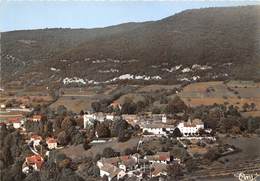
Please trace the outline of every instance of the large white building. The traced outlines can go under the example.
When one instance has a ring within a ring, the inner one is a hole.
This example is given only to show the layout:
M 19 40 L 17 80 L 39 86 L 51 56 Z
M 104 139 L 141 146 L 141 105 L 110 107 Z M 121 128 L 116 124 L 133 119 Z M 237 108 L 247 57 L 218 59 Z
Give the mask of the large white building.
M 177 127 L 178 127 L 180 131 L 183 135 L 184 136 L 192 136 L 196 135 L 195 136 L 199 134 L 199 130 L 202 129 L 204 129 L 204 123 L 199 119 L 195 119 L 193 120 L 188 120 L 188 122 L 183 122 L 179 123 Z

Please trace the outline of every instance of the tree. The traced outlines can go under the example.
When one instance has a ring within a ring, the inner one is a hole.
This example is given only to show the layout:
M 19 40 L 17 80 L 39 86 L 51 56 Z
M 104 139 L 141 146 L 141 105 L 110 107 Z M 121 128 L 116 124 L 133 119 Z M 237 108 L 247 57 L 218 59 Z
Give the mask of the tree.
M 206 152 L 208 153 L 204 154 L 204 158 L 210 161 L 214 161 L 218 159 L 220 156 L 220 155 L 217 149 L 215 148 L 211 148 Z
M 137 110 L 137 106 L 133 101 L 132 99 L 128 98 L 126 98 L 124 104 L 122 106 L 121 112 L 124 114 L 135 114 Z
M 103 122 L 99 124 L 96 126 L 96 132 L 99 138 L 105 138 L 110 137 L 110 130 L 108 126 Z
M 177 138 L 178 137 L 182 137 L 182 134 L 179 128 L 175 128 L 172 134 L 170 134 L 170 137 Z
M 99 102 L 93 102 L 92 101 L 91 106 L 94 112 L 100 112 L 101 107 L 101 103 Z
M 90 144 L 89 146 L 90 140 L 88 139 L 87 138 L 83 144 L 84 151 L 85 150 L 87 150 L 91 148 Z
M 169 114 L 172 114 L 186 111 L 187 110 L 187 106 L 186 105 L 181 99 L 179 96 L 175 96 L 175 98 L 169 102 L 167 106 L 166 107 L 165 112 Z
M 176 178 L 183 175 L 181 166 L 177 163 L 174 163 L 167 166 L 167 172 L 169 177 L 173 179 L 177 179 Z
M 245 103 L 244 103 L 242 107 L 244 112 L 249 111 L 247 110 L 251 107 L 250 106 L 247 102 Z
M 57 139 L 58 143 L 62 145 L 67 145 L 69 143 L 69 139 L 66 133 L 64 132 L 66 131 L 62 131 L 58 134 Z
M 81 117 L 82 116 L 84 115 L 84 111 L 82 109 L 80 112 Z
M 119 142 L 123 142 L 127 141 L 131 138 L 131 134 L 133 134 L 128 130 L 123 130 L 119 132 L 118 136 L 118 140 Z
M 66 131 L 67 130 L 72 126 L 74 126 L 76 124 L 74 120 L 75 119 L 69 118 L 71 117 L 67 117 L 62 121 L 61 125 L 61 129 Z
M 59 105 L 57 109 L 57 114 L 61 116 L 62 116 L 66 115 L 67 111 L 67 108 L 63 105 Z
M 155 114 L 160 114 L 161 112 L 161 111 L 158 107 L 154 107 L 152 110 L 152 113 Z
M 118 136 L 120 132 L 125 130 L 126 129 L 132 129 L 132 126 L 126 121 L 122 119 L 121 119 L 114 121 L 111 132 L 113 136 Z

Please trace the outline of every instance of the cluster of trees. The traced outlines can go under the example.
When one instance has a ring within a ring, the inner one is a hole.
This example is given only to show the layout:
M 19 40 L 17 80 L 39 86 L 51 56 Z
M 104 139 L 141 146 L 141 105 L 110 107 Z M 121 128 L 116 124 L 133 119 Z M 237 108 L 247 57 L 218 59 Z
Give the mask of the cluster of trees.
M 206 126 L 207 127 L 213 129 L 213 131 L 217 131 L 222 133 L 241 134 L 242 132 L 247 133 L 255 133 L 259 134 L 260 132 L 260 117 L 252 117 L 246 118 L 241 115 L 239 111 L 239 108 L 231 105 L 229 106 L 215 104 L 211 106 L 201 106 L 193 109 L 192 117 L 193 116 L 194 117 L 201 118 L 204 122 Z
M 22 167 L 23 161 L 27 153 L 31 152 L 30 151 L 24 142 L 19 132 L 12 128 L 7 128 L 4 124 L 0 129 L 0 170 L 1 180 L 6 181 L 18 181 L 23 180 L 25 176 L 22 172 Z

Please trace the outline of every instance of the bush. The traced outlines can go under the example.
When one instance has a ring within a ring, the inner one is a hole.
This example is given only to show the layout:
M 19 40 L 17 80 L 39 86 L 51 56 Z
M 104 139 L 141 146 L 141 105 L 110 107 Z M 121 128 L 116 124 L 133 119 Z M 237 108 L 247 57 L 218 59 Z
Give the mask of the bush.
M 107 158 L 119 156 L 121 154 L 119 154 L 112 149 L 113 148 L 107 147 L 103 150 L 103 155 L 102 153 L 103 157 Z

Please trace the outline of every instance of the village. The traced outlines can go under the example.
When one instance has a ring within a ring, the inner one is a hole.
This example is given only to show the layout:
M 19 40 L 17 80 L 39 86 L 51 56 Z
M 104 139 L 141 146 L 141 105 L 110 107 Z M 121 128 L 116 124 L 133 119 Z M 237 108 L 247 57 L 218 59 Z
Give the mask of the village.
M 88 152 L 94 148 L 99 149 L 103 149 L 103 154 L 99 154 L 94 164 L 98 171 L 95 176 L 108 180 L 125 180 L 129 179 L 140 180 L 145 180 L 155 178 L 167 178 L 184 179 L 191 166 L 196 162 L 201 162 L 201 159 L 207 157 L 208 160 L 212 161 L 220 157 L 235 153 L 239 151 L 235 146 L 227 144 L 220 144 L 219 135 L 213 127 L 209 124 L 205 124 L 201 119 L 189 116 L 185 110 L 181 110 L 174 114 L 143 112 L 136 114 L 123 114 L 117 113 L 126 105 L 122 105 L 117 102 L 112 102 L 109 106 L 113 108 L 117 112 L 104 113 L 106 112 L 96 112 L 92 110 L 86 111 L 82 111 L 78 114 L 74 113 L 68 115 L 67 111 L 64 107 L 60 107 L 56 114 L 48 117 L 48 115 L 23 105 L 13 108 L 7 108 L 3 103 L 1 106 L 1 129 L 12 129 L 17 130 L 28 147 L 29 153 L 26 155 L 21 168 L 23 174 L 27 175 L 33 172 L 40 172 L 45 163 L 49 160 L 53 152 L 60 152 L 64 153 L 77 143 L 73 142 L 74 136 L 68 138 L 66 134 L 77 134 L 77 139 L 81 144 L 81 151 Z M 129 147 L 128 140 L 136 139 L 131 148 L 127 147 L 123 154 L 115 150 L 111 147 L 102 148 L 102 145 L 117 143 L 126 143 Z M 80 161 L 73 160 L 73 156 L 69 159 L 70 164 L 75 164 Z M 54 127 L 62 116 L 62 119 L 59 128 Z M 74 150 L 68 155 L 76 155 L 76 148 L 74 154 Z M 217 148 L 222 151 L 215 154 Z M 86 158 L 80 157 L 81 161 Z M 60 131 L 56 134 L 58 128 Z M 73 128 L 73 132 L 69 130 Z M 157 147 L 153 145 L 159 144 Z M 80 167 L 79 163 L 76 167 Z

